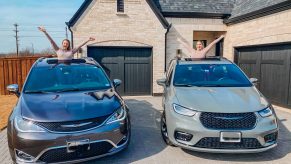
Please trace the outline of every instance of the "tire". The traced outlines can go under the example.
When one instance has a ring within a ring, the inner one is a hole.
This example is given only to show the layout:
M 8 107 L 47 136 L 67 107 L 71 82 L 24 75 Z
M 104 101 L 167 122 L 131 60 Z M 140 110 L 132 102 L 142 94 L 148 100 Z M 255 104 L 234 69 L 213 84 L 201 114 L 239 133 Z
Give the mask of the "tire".
M 165 143 L 170 146 L 174 146 L 173 144 L 169 139 L 167 130 L 166 119 L 165 112 L 164 110 L 161 116 L 161 131 L 162 137 Z

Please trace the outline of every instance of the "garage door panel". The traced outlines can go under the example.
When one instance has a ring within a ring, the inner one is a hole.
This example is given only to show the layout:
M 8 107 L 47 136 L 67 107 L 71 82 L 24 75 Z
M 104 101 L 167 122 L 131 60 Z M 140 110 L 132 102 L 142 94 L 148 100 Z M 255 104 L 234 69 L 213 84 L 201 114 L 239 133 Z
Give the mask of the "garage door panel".
M 256 61 L 257 59 L 257 55 L 259 55 L 261 53 L 259 49 L 257 48 L 243 48 L 245 49 L 241 49 L 239 52 L 241 53 L 239 53 L 240 57 L 240 61 L 243 60 L 252 61 Z
M 130 95 L 149 95 L 150 93 L 150 91 L 146 88 L 150 88 L 151 86 L 151 78 L 149 78 L 151 74 L 149 66 L 149 64 L 140 64 L 132 63 L 128 63 L 126 64 L 125 65 L 125 82 L 126 80 L 125 87 L 125 92 L 129 94 Z
M 118 92 L 122 95 L 151 95 L 151 72 L 152 68 L 151 63 L 152 48 L 139 48 L 117 47 L 88 47 L 88 56 L 93 58 L 100 63 L 100 64 L 105 70 L 111 80 L 118 79 L 122 80 L 122 84 L 117 88 Z
M 286 90 L 286 85 L 281 85 L 284 84 L 285 84 L 287 76 L 286 71 L 284 65 L 263 64 L 262 64 L 261 69 L 262 70 L 261 75 L 261 82 L 260 89 L 263 94 L 270 99 L 277 102 L 280 102 L 285 99 L 287 93 Z
M 259 79 L 259 89 L 266 97 L 272 101 L 280 104 L 291 105 L 291 87 L 290 89 L 291 83 L 290 77 L 291 75 L 290 70 L 290 66 L 291 46 L 286 44 L 280 45 L 274 45 L 266 46 L 250 47 L 237 49 L 238 59 L 238 63 L 240 67 L 244 70 L 249 77 L 255 77 Z
M 290 107 L 291 105 L 291 79 L 289 79 L 289 87 L 288 98 L 287 102 L 288 101 L 287 103 Z M 289 78 L 291 78 L 291 70 L 289 73 Z M 291 53 L 290 51 L 290 55 L 291 57 Z
M 266 47 L 262 49 L 262 60 L 286 60 L 287 54 L 288 54 L 288 50 L 287 47 L 283 46 L 276 46 L 272 47 Z
M 148 63 L 150 63 L 151 59 L 151 50 L 147 49 L 139 48 L 135 49 L 130 49 L 126 50 L 124 61 L 127 62 Z
M 256 75 L 256 65 L 254 64 L 239 64 L 240 67 L 245 73 L 249 78 L 258 78 Z

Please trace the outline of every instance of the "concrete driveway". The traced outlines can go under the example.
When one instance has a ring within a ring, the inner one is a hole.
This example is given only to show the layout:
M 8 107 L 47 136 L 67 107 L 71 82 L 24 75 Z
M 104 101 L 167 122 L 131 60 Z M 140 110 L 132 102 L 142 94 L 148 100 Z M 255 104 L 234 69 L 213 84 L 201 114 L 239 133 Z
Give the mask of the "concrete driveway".
M 280 127 L 279 144 L 275 149 L 265 152 L 257 154 L 216 154 L 192 152 L 187 150 L 184 150 L 178 147 L 172 147 L 165 145 L 161 137 L 159 128 L 160 120 L 160 115 L 162 110 L 161 105 L 161 97 L 125 97 L 126 101 L 130 109 L 132 125 L 132 139 L 130 145 L 126 150 L 115 155 L 88 162 L 86 164 L 102 163 L 106 164 L 113 163 L 144 163 L 151 164 L 158 163 L 156 164 L 165 163 L 199 163 L 203 164 L 210 163 L 246 163 L 244 162 L 253 163 L 272 163 L 289 164 L 291 160 L 291 113 L 277 110 L 277 112 L 280 122 Z M 6 131 L 0 132 L 0 159 L 1 163 L 11 163 L 10 157 L 8 152 L 6 136 Z

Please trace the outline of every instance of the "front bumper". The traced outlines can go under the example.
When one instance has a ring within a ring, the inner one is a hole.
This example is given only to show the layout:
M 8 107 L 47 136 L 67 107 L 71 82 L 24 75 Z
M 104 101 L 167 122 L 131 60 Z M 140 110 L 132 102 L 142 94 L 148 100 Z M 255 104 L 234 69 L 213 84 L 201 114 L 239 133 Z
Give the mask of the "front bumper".
M 269 142 L 265 142 L 264 137 L 269 134 L 278 133 L 278 128 L 277 121 L 275 116 L 271 116 L 267 118 L 263 118 L 256 114 L 257 118 L 256 126 L 250 130 L 222 130 L 210 129 L 206 128 L 201 124 L 200 119 L 200 113 L 198 112 L 195 116 L 191 117 L 181 115 L 170 109 L 166 111 L 167 128 L 169 139 L 174 145 L 182 147 L 190 150 L 202 152 L 219 153 L 253 153 L 266 151 L 273 148 L 277 146 L 277 141 Z M 236 132 L 241 133 L 241 143 L 220 143 L 221 132 Z M 175 137 L 175 132 L 181 132 L 189 134 L 193 136 L 190 141 L 186 141 L 180 140 Z M 213 139 L 215 143 L 211 143 L 211 140 L 208 142 L 204 142 L 208 140 L 206 139 Z M 248 146 L 252 143 L 249 141 L 256 141 L 254 145 Z M 245 148 L 243 143 L 249 144 Z M 201 141 L 202 143 L 203 146 L 201 146 Z
M 98 158 L 105 156 L 114 154 L 124 149 L 128 144 L 130 137 L 130 125 L 129 119 L 124 119 L 123 121 L 117 122 L 110 124 L 104 125 L 94 129 L 87 131 L 72 133 L 53 133 L 49 132 L 43 133 L 24 133 L 18 132 L 14 129 L 13 133 L 15 133 L 13 139 L 13 143 L 9 143 L 9 147 L 10 153 L 14 162 L 19 163 L 75 163 L 81 162 Z M 82 140 L 89 140 L 90 150 L 88 151 L 82 152 L 67 153 L 67 147 L 68 142 L 75 141 L 79 141 Z M 33 160 L 23 160 L 17 156 L 16 151 L 20 151 L 33 157 Z

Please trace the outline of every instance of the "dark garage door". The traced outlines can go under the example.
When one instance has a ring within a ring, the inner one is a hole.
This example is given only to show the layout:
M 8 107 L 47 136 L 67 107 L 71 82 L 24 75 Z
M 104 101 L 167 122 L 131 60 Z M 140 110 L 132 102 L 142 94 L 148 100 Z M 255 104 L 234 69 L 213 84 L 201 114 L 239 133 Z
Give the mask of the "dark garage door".
M 152 57 L 151 59 L 152 49 L 150 48 L 128 48 L 122 47 L 124 48 L 116 47 L 88 47 L 88 56 L 93 58 L 100 63 L 107 73 L 111 80 L 118 79 L 122 80 L 122 85 L 118 87 L 118 92 L 122 95 L 151 95 L 152 73 Z
M 259 79 L 259 83 L 258 88 L 267 98 L 273 102 L 278 104 L 291 106 L 291 95 L 290 72 L 290 67 L 291 45 L 284 44 L 278 45 L 251 47 L 240 48 L 236 49 L 235 60 L 242 69 L 250 78 L 253 77 Z

